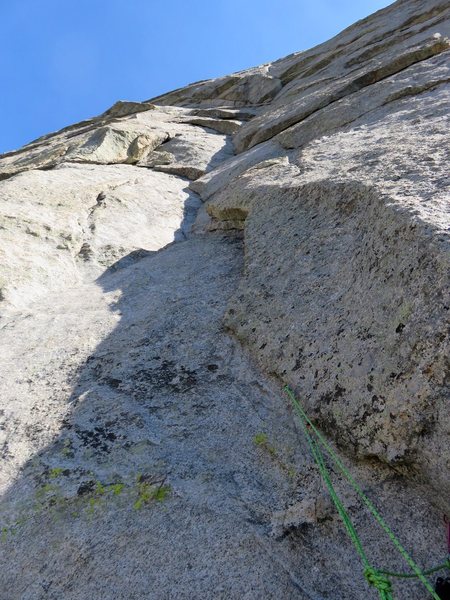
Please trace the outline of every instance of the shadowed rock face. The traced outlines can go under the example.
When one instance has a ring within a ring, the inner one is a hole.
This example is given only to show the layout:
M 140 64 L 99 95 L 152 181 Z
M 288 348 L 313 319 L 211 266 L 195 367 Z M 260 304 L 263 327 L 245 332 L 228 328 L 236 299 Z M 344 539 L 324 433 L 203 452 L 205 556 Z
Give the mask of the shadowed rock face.
M 443 0 L 402 0 L 356 24 L 320 46 L 247 71 L 191 85 L 143 103 L 120 101 L 102 115 L 46 136 L 0 158 L 0 341 L 2 348 L 0 421 L 1 493 L 0 596 L 1 600 L 196 598 L 358 599 L 377 594 L 366 587 L 358 557 L 346 537 L 280 388 L 288 382 L 405 545 L 424 568 L 443 561 L 446 550 L 441 511 L 450 512 L 448 388 L 449 234 L 449 165 L 450 7 Z M 377 567 L 405 571 L 400 559 L 374 526 L 344 481 L 335 475 L 336 487 Z M 419 584 L 407 581 L 395 587 L 395 598 L 421 600 L 425 595 Z
M 252 201 L 258 208 L 253 210 L 245 227 L 247 269 L 238 289 L 230 302 L 225 321 L 238 338 L 253 348 L 265 370 L 276 374 L 296 387 L 308 408 L 318 419 L 322 427 L 358 456 L 376 456 L 387 463 L 419 467 L 444 502 L 448 487 L 447 468 L 447 447 L 448 422 L 442 417 L 448 400 L 446 381 L 448 370 L 448 297 L 446 286 L 449 269 L 447 242 L 432 235 L 436 233 L 364 185 L 320 181 L 302 186 L 261 184 L 260 178 Z

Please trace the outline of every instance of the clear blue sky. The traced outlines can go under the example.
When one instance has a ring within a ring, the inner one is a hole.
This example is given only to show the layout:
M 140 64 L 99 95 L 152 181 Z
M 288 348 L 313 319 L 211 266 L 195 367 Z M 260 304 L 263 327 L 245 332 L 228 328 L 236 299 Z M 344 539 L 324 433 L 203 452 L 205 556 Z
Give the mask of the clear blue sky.
M 15 148 L 41 135 L 102 112 L 118 99 L 143 100 L 197 80 L 219 76 L 282 57 L 292 52 L 309 48 L 327 39 L 355 21 L 390 4 L 389 0 L 62 0 L 0 0 L 0 153 Z

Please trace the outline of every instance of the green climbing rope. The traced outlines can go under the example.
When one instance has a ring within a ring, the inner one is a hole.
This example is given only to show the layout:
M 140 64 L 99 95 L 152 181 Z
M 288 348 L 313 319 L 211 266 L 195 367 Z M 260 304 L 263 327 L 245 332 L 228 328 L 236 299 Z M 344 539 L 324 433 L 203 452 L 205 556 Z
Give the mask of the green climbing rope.
M 429 574 L 450 566 L 450 561 L 423 573 L 403 547 L 368 497 L 364 493 L 348 470 L 338 457 L 320 432 L 314 425 L 301 406 L 288 385 L 284 389 L 300 419 L 300 423 L 307 439 L 310 448 L 326 486 L 351 539 L 352 540 L 364 566 L 364 575 L 369 584 L 377 589 L 381 600 L 393 600 L 392 589 L 389 577 L 402 577 L 406 578 L 415 577 L 419 579 L 434 600 L 441 600 L 424 575 Z M 375 569 L 371 566 L 350 518 L 338 496 L 332 483 L 320 446 L 325 450 L 375 519 L 388 536 L 405 561 L 412 570 L 412 574 L 397 573 Z
M 378 572 L 382 574 L 390 577 L 401 578 L 407 578 L 405 579 L 413 578 L 417 578 L 417 575 L 414 573 L 401 573 L 388 571 L 379 569 Z M 443 563 L 437 566 L 422 572 L 423 575 L 426 576 L 433 574 L 439 571 L 446 570 L 450 570 L 450 560 L 448 560 Z
M 371 566 L 358 535 L 346 510 L 339 498 L 335 490 L 333 485 L 321 451 L 315 440 L 309 433 L 308 429 L 305 426 L 305 434 L 308 440 L 311 451 L 316 462 L 333 501 L 352 541 L 361 559 L 364 566 L 364 574 L 369 584 L 374 586 L 378 590 L 381 600 L 393 600 L 391 584 L 388 579 Z

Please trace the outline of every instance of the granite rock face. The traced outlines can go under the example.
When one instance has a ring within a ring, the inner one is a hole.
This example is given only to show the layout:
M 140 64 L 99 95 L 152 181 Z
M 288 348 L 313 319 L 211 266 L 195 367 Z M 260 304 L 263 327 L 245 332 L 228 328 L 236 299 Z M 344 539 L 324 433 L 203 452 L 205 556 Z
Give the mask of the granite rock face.
M 53 133 L 0 157 L 0 383 L 1 600 L 196 598 L 359 599 L 378 595 L 364 580 L 358 558 L 327 495 L 280 385 L 288 383 L 405 545 L 423 568 L 444 561 L 446 551 L 442 512 L 450 512 L 449 387 L 449 210 L 450 6 L 444 0 L 400 0 L 317 47 L 247 71 L 188 86 L 145 102 L 118 102 L 102 115 Z M 336 488 L 377 568 L 406 569 L 344 481 L 334 473 Z M 395 598 L 421 600 L 425 594 L 419 583 L 395 583 Z

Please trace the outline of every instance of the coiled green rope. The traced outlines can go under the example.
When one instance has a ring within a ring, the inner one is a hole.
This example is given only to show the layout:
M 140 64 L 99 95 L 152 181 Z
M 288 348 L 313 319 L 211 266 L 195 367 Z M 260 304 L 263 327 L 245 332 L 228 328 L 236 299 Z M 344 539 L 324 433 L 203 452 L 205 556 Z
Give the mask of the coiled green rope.
M 288 385 L 284 389 L 300 419 L 299 420 L 306 437 L 313 456 L 332 499 L 364 566 L 364 574 L 367 581 L 378 590 L 381 600 L 393 600 L 392 587 L 389 577 L 402 577 L 406 578 L 417 577 L 422 583 L 434 600 L 441 600 L 424 575 L 450 567 L 449 561 L 424 573 L 421 570 L 403 547 L 368 497 L 364 493 L 355 480 L 322 435 L 310 420 Z M 320 446 L 325 450 L 349 483 L 359 496 L 364 504 L 388 536 L 403 558 L 412 570 L 412 574 L 397 573 L 375 569 L 370 563 L 355 529 L 348 514 L 338 496 L 332 483 L 329 472 L 326 466 Z

